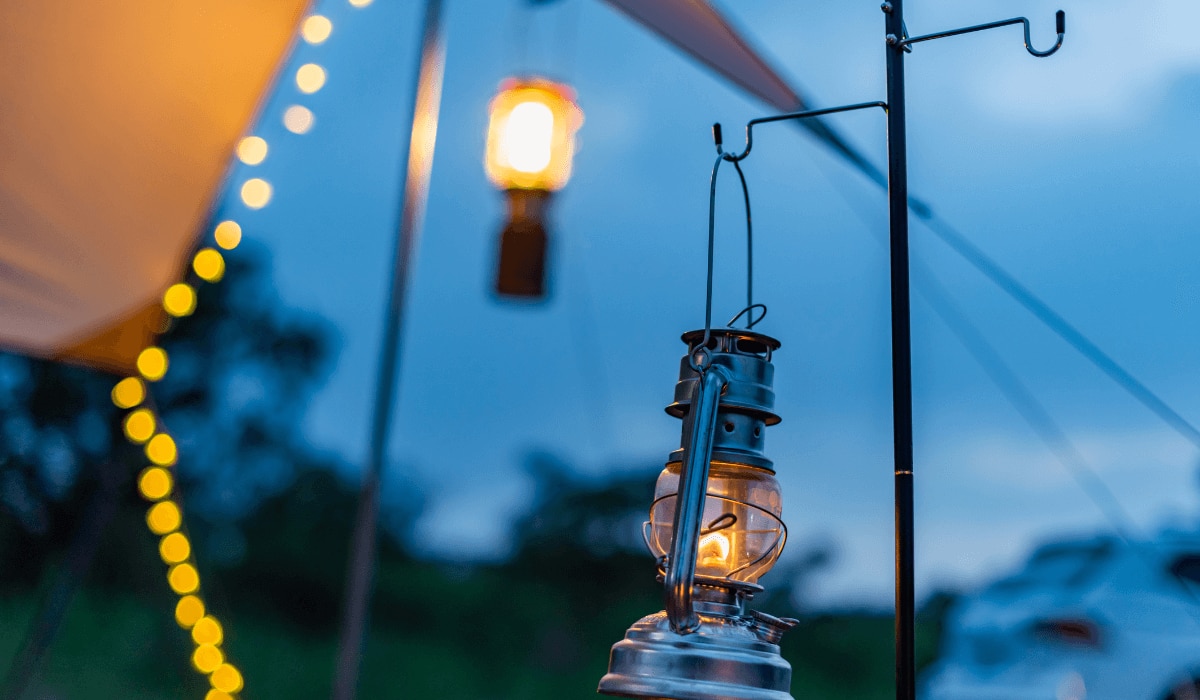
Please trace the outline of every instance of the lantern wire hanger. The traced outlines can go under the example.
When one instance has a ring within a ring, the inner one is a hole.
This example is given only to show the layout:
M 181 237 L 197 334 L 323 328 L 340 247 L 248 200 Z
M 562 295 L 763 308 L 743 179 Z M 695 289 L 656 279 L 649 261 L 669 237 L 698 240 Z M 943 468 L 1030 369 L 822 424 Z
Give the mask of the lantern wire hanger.
M 767 305 L 753 302 L 753 232 L 750 199 L 746 178 L 737 160 L 731 160 L 739 177 L 743 197 L 746 223 L 746 306 L 725 324 L 731 328 L 738 320 L 746 315 L 746 329 L 750 330 L 766 316 Z M 715 218 L 716 190 L 721 163 L 728 159 L 719 154 L 714 164 L 710 180 L 708 233 L 705 332 L 702 344 L 707 344 L 711 334 L 711 328 L 715 243 Z M 714 138 L 720 141 L 720 124 L 714 124 Z M 755 317 L 755 310 L 761 312 Z

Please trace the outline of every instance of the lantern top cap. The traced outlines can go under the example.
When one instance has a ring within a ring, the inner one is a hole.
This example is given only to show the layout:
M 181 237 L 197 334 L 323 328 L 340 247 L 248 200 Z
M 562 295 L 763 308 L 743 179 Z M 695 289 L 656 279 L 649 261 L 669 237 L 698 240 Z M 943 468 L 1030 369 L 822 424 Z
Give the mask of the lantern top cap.
M 553 93 L 567 101 L 574 103 L 577 95 L 574 90 L 566 84 L 553 81 L 543 77 L 532 75 L 506 77 L 500 84 L 499 89 L 501 93 L 521 89 L 538 89 Z
M 725 347 L 731 350 L 735 349 L 752 354 L 763 352 L 773 351 L 781 347 L 781 342 L 773 337 L 746 329 L 742 329 L 727 327 L 718 327 L 709 330 L 709 348 Z M 681 335 L 681 339 L 691 350 L 700 346 L 706 332 L 702 329 L 685 332 Z

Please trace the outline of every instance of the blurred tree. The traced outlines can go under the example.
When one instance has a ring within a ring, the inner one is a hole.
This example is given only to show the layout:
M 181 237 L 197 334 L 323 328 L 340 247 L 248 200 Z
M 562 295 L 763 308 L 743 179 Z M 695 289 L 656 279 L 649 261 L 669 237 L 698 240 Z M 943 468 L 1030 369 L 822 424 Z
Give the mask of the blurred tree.
M 151 401 L 180 446 L 179 473 L 190 510 L 216 520 L 245 514 L 254 503 L 289 483 L 298 457 L 310 451 L 298 432 L 306 397 L 320 378 L 332 351 L 328 326 L 313 316 L 282 308 L 273 292 L 263 251 L 245 247 L 230 255 L 224 281 L 201 286 L 195 314 L 171 321 L 161 341 L 170 357 L 170 370 L 163 380 L 153 385 Z M 109 392 L 118 378 L 103 372 L 4 353 L 0 355 L 0 543 L 0 587 L 35 585 L 46 560 L 60 552 L 76 527 L 88 495 L 104 479 L 117 484 L 130 507 L 137 503 L 130 480 L 146 464 L 140 450 L 124 441 L 119 420 L 123 412 L 112 405 Z
M 43 597 L 6 679 L 5 695 L 18 694 L 47 647 L 80 580 L 87 572 L 90 584 L 163 594 L 162 569 L 153 540 L 142 525 L 143 508 L 131 479 L 146 464 L 140 450 L 124 441 L 120 420 L 123 412 L 112 405 L 110 391 L 118 378 L 98 371 L 4 353 L 0 355 L 0 593 L 28 591 L 42 584 Z M 165 379 L 154 385 L 149 400 L 181 447 L 181 459 L 176 471 L 191 514 L 204 513 L 212 523 L 245 514 L 256 501 L 279 490 L 293 478 L 294 466 L 309 450 L 297 430 L 306 397 L 320 376 L 331 352 L 329 328 L 315 317 L 281 308 L 267 274 L 267 258 L 261 249 L 244 248 L 229 256 L 224 282 L 201 286 L 195 314 L 168 321 L 162 339 L 172 366 Z M 61 560 L 56 577 L 44 578 L 50 564 Z M 209 544 L 230 540 L 207 536 Z M 198 550 L 203 565 L 207 553 Z

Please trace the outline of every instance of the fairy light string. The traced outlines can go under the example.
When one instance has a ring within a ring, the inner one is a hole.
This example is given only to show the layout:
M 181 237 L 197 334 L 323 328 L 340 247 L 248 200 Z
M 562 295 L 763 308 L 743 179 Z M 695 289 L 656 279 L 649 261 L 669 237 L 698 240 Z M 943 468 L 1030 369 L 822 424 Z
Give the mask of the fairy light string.
M 158 538 L 159 555 L 166 567 L 166 583 L 177 597 L 173 617 L 181 629 L 188 632 L 194 645 L 190 660 L 193 669 L 207 677 L 210 687 L 203 700 L 233 700 L 245 685 L 241 671 L 230 662 L 223 647 L 225 632 L 222 624 L 207 607 L 192 542 L 185 531 L 183 513 L 176 491 L 175 467 L 179 456 L 177 443 L 156 414 L 149 396 L 149 384 L 163 379 L 170 367 L 168 354 L 163 348 L 153 344 L 141 350 L 136 359 L 137 375 L 123 378 L 111 390 L 113 404 L 126 412 L 122 420 L 123 433 L 130 442 L 143 447 L 147 463 L 136 479 L 139 495 L 151 504 L 145 517 L 148 530 Z M 211 245 L 203 246 L 193 255 L 187 280 L 170 285 L 160 299 L 165 312 L 176 319 L 195 313 L 199 285 L 220 283 L 226 268 L 223 252 L 235 249 L 243 238 L 242 224 L 231 218 L 216 223 L 211 234 Z M 254 212 L 268 206 L 275 191 L 264 177 L 248 177 L 237 188 L 243 205 Z M 301 96 L 311 96 L 323 88 L 329 78 L 325 68 L 314 62 L 306 62 L 295 71 L 292 83 Z M 244 166 L 254 167 L 263 163 L 270 153 L 269 143 L 261 136 L 249 135 L 240 140 L 234 153 Z M 291 104 L 282 111 L 282 123 L 289 133 L 300 135 L 308 133 L 316 122 L 312 110 L 303 104 Z M 300 24 L 300 37 L 312 47 L 324 43 L 333 32 L 333 25 L 327 16 L 312 13 Z M 366 7 L 372 0 L 347 0 L 354 8 Z

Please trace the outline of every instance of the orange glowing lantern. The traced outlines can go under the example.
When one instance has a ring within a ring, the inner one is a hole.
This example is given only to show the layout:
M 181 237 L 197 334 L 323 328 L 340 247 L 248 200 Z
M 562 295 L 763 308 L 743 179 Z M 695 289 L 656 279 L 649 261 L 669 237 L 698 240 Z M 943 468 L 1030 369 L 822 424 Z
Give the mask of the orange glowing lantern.
M 548 238 L 544 221 L 550 194 L 564 187 L 570 176 L 575 147 L 575 134 L 583 120 L 582 112 L 575 103 L 573 91 L 567 86 L 540 78 L 506 79 L 491 104 L 485 163 L 488 178 L 507 194 L 509 206 L 508 219 L 501 238 L 496 288 L 499 295 L 537 299 L 545 296 L 546 258 Z

